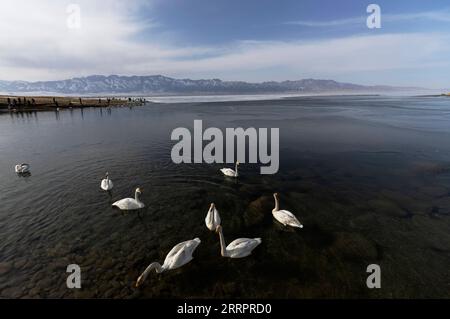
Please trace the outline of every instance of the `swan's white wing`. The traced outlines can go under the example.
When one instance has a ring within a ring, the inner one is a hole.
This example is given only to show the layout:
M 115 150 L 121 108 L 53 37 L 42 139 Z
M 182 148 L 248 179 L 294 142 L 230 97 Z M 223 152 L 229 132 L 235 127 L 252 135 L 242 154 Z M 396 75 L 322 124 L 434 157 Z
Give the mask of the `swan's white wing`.
M 215 228 L 219 225 L 221 225 L 221 220 L 220 215 L 217 209 L 214 209 L 214 214 L 215 224 Z
M 251 239 L 247 238 L 241 238 L 235 240 L 228 245 L 226 249 L 229 253 L 231 258 L 240 258 L 245 257 L 251 254 L 252 250 L 255 248 L 262 242 L 260 238 Z
M 205 220 L 206 225 L 209 230 L 213 231 L 215 230 L 217 226 L 221 224 L 221 221 L 220 216 L 216 208 L 212 209 L 210 208 L 206 217 Z
M 212 211 L 212 209 L 209 209 L 209 210 L 206 217 L 205 218 L 205 223 L 208 229 L 212 231 L 214 230 L 214 222 L 213 218 L 214 218 Z
M 19 165 L 15 165 L 15 172 L 18 173 L 25 173 L 29 172 L 30 165 L 28 164 L 17 164 Z
M 166 258 L 166 260 L 172 258 L 183 249 L 183 247 L 190 241 L 186 241 L 179 243 L 173 247 L 167 255 Z
M 108 191 L 106 190 L 111 190 L 113 187 L 113 182 L 109 179 L 103 179 L 101 183 L 101 187 L 102 189 Z
M 302 225 L 294 215 L 290 212 L 286 210 L 281 210 L 277 211 L 274 211 L 273 214 L 276 220 L 277 220 L 284 225 L 288 225 L 294 227 L 302 228 L 303 227 Z
M 255 244 L 259 244 L 261 243 L 261 239 L 259 238 L 254 239 L 246 238 L 239 238 L 230 243 L 227 247 L 227 249 L 244 249 L 244 248 L 253 246 Z
M 194 251 L 201 242 L 199 238 L 194 238 L 196 239 L 186 241 L 178 244 L 172 248 L 172 249 L 167 255 L 163 265 L 163 269 L 175 269 L 184 265 L 189 262 L 193 259 L 192 255 Z
M 223 168 L 219 170 L 225 175 L 228 176 L 233 176 L 233 178 L 236 174 L 234 170 L 229 168 Z
M 132 198 L 124 198 L 126 199 L 122 199 L 113 203 L 112 206 L 115 206 L 121 209 L 122 210 L 134 210 L 139 209 L 144 207 L 144 204 L 141 202 L 139 202 Z

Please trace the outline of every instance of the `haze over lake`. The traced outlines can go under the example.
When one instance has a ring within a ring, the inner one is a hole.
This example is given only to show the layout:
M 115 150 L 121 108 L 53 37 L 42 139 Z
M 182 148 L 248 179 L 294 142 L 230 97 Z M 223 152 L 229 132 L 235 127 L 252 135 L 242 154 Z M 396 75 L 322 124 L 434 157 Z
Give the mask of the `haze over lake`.
M 0 297 L 89 298 L 227 297 L 250 298 L 331 298 L 342 297 L 365 298 L 441 298 L 450 296 L 450 97 L 322 96 L 318 97 L 291 97 L 268 100 L 206 102 L 187 100 L 156 100 L 141 107 L 75 109 L 53 112 L 0 114 Z M 172 130 L 178 127 L 192 128 L 194 119 L 202 119 L 205 127 L 280 128 L 280 169 L 276 175 L 259 175 L 259 164 L 240 164 L 240 178 L 232 181 L 223 177 L 218 169 L 233 164 L 173 164 L 170 155 L 174 141 L 169 140 Z M 224 235 L 227 243 L 239 237 L 262 237 L 262 242 L 248 258 L 232 260 L 221 257 L 218 235 L 208 231 L 203 220 L 212 201 L 221 213 Z M 140 289 L 134 287 L 137 277 L 153 261 L 163 262 L 166 255 L 175 244 L 197 237 L 203 240 L 190 263 L 177 270 L 159 275 L 152 273 Z M 294 231 L 283 227 L 272 218 L 273 192 L 280 192 L 281 208 L 291 210 L 305 227 Z M 141 199 L 147 206 L 139 212 L 123 213 L 111 207 L 111 203 L 121 198 L 134 196 L 135 187 L 143 188 Z M 82 290 L 66 288 L 66 266 L 73 263 L 80 265 L 82 273 Z M 366 283 L 368 264 L 380 264 L 382 274 L 382 289 L 367 289 Z M 108 171 L 115 186 L 110 196 L 100 190 L 100 181 Z M 31 176 L 19 177 L 14 172 L 14 165 L 21 162 L 31 163 Z

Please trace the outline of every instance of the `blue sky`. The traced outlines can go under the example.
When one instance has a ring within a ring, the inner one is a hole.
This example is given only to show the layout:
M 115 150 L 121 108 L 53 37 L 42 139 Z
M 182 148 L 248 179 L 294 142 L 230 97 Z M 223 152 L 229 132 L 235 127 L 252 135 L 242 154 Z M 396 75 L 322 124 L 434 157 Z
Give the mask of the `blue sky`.
M 69 1 L 43 0 L 3 0 L 0 5 L 3 17 L 0 21 L 0 77 L 4 80 L 40 80 L 59 79 L 92 74 L 111 74 L 136 75 L 159 74 L 181 78 L 220 78 L 226 80 L 241 80 L 258 82 L 270 80 L 292 80 L 304 78 L 323 78 L 365 84 L 381 84 L 438 88 L 450 88 L 450 3 L 446 1 L 371 1 L 351 0 L 338 1 L 324 0 L 308 1 L 240 0 L 132 0 L 128 1 L 110 0 L 73 0 Z M 381 29 L 370 29 L 366 27 L 367 7 L 372 2 L 381 7 Z M 72 3 L 79 5 L 80 28 L 68 28 L 67 23 L 70 14 L 66 7 Z M 20 24 L 16 24 L 17 11 L 24 18 Z
M 172 32 L 177 35 L 177 40 L 187 44 L 221 44 L 239 40 L 280 40 L 289 41 L 303 39 L 325 38 L 364 33 L 369 33 L 364 20 L 369 15 L 365 12 L 368 4 L 373 3 L 380 5 L 383 14 L 390 15 L 415 14 L 445 10 L 450 18 L 450 1 L 400 1 L 322 0 L 309 1 L 293 0 L 278 1 L 268 0 L 226 0 L 212 1 L 202 0 L 184 1 L 180 0 L 164 1 L 160 0 L 155 2 L 152 10 L 142 12 L 141 17 L 151 19 L 160 24 L 160 32 Z M 450 20 L 443 22 L 423 18 L 413 21 L 386 21 L 378 33 L 389 32 L 414 32 L 439 30 L 443 28 L 450 31 Z M 295 24 L 296 21 L 320 22 L 325 23 L 350 18 L 361 18 L 362 24 L 354 23 L 316 27 Z

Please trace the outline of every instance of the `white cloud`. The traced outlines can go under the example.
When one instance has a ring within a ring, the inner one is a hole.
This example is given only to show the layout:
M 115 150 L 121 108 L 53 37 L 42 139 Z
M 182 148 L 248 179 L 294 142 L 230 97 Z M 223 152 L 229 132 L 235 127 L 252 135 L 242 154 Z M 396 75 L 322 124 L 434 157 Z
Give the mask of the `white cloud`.
M 356 17 L 354 18 L 342 19 L 323 21 L 313 21 L 305 20 L 291 21 L 285 22 L 285 24 L 292 25 L 304 26 L 309 27 L 333 27 L 347 25 L 351 25 L 360 24 L 365 25 L 366 19 L 366 17 Z
M 157 73 L 169 74 L 174 76 L 209 77 L 220 77 L 226 79 L 240 79 L 253 81 L 295 79 L 306 77 L 316 77 L 336 78 L 344 74 L 348 75 L 354 72 L 366 72 L 369 83 L 372 73 L 396 70 L 400 72 L 407 69 L 416 69 L 419 76 L 431 68 L 437 68 L 450 67 L 447 57 L 450 53 L 450 36 L 442 34 L 417 34 L 408 34 L 365 35 L 328 40 L 297 42 L 243 42 L 222 50 L 220 55 L 193 60 L 189 59 L 179 59 L 175 60 L 163 59 L 156 61 L 143 61 L 138 65 L 129 65 L 126 71 L 131 73 L 141 70 L 153 70 Z M 266 70 L 265 76 L 261 77 L 261 70 Z M 257 74 L 256 79 L 252 74 Z
M 248 80 L 253 81 L 295 79 L 308 77 L 341 79 L 344 74 L 351 80 L 351 73 L 368 73 L 366 82 L 370 82 L 371 74 L 396 70 L 418 70 L 417 77 L 431 69 L 449 68 L 448 59 L 450 52 L 450 35 L 442 33 L 425 33 L 364 35 L 313 41 L 275 41 L 271 42 L 247 41 L 233 43 L 226 46 L 202 47 L 182 47 L 154 41 L 151 36 L 156 32 L 155 22 L 136 19 L 136 14 L 146 3 L 139 0 L 124 1 L 114 0 L 99 1 L 78 0 L 82 16 L 82 28 L 78 30 L 68 29 L 66 25 L 66 7 L 69 1 L 57 1 L 9 0 L 1 2 L 0 37 L 0 80 L 39 80 L 60 79 L 93 74 L 134 74 L 138 75 L 161 74 L 177 77 L 206 78 L 217 77 L 225 79 Z M 136 40 L 136 35 L 145 30 L 146 40 Z M 417 79 L 411 78 L 411 85 L 417 85 Z
M 387 13 L 383 13 L 383 9 L 381 12 L 381 20 L 384 22 L 398 22 L 410 20 L 414 21 L 421 20 L 427 20 L 435 22 L 450 22 L 450 10 L 434 11 L 429 11 L 413 13 L 391 14 Z M 290 21 L 283 23 L 289 25 L 295 25 L 307 27 L 334 27 L 352 25 L 358 25 L 365 26 L 366 22 L 367 16 L 359 16 L 361 17 L 356 17 L 341 19 L 321 21 L 314 21 L 304 20 Z
M 414 20 L 423 19 L 436 22 L 450 22 L 450 10 L 443 10 L 441 11 L 432 11 L 415 13 L 395 14 L 388 14 L 381 16 L 386 20 L 384 21 L 389 21 L 393 22 L 397 21 Z
M 152 22 L 134 19 L 135 13 L 145 2 L 138 0 L 125 1 L 113 0 L 98 1 L 76 0 L 81 9 L 81 29 L 71 29 L 67 27 L 67 17 L 66 9 L 70 1 L 59 1 L 7 0 L 0 4 L 1 17 L 0 22 L 0 73 L 2 79 L 27 79 L 31 80 L 52 79 L 84 74 L 117 72 L 131 64 L 137 65 L 145 61 L 156 61 L 162 58 L 166 59 L 196 55 L 205 53 L 205 49 L 199 48 L 176 48 L 165 47 L 156 43 L 142 43 L 132 40 L 138 33 L 144 30 L 151 34 Z

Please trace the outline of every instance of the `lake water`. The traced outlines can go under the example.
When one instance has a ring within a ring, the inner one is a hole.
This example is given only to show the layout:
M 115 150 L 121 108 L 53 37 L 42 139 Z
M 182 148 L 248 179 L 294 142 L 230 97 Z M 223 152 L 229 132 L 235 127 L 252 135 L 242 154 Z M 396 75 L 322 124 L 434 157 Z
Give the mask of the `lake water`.
M 333 96 L 327 97 L 305 97 L 258 101 L 154 103 L 132 108 L 95 109 L 0 115 L 0 296 L 4 298 L 148 298 L 192 297 L 303 298 L 442 298 L 450 295 L 450 98 L 430 97 Z M 260 175 L 257 164 L 241 164 L 241 177 L 237 181 L 224 178 L 218 171 L 224 164 L 173 164 L 169 155 L 174 142 L 170 140 L 171 131 L 178 126 L 192 129 L 194 119 L 202 119 L 205 127 L 280 127 L 280 171 L 274 175 Z M 221 258 L 218 235 L 207 230 L 204 219 L 211 202 L 215 202 L 221 216 L 226 242 L 241 237 L 262 237 L 262 243 L 251 256 L 241 259 Z M 197 237 L 202 240 L 191 262 L 179 269 L 158 275 L 153 272 L 141 288 L 134 287 L 137 276 L 153 261 L 163 262 L 166 255 L 175 244 Z M 281 207 L 292 211 L 305 226 L 299 230 L 287 229 L 279 225 L 271 215 L 274 191 L 280 193 Z M 139 212 L 122 213 L 110 206 L 113 201 L 133 195 L 136 187 L 143 188 L 142 200 L 147 206 Z M 66 288 L 66 266 L 73 263 L 81 266 L 82 289 Z M 366 284 L 368 264 L 378 264 L 381 268 L 381 289 L 368 289 Z M 115 185 L 111 195 L 101 191 L 99 184 L 107 170 Z M 12 168 L 18 162 L 30 162 L 31 176 L 19 177 Z

